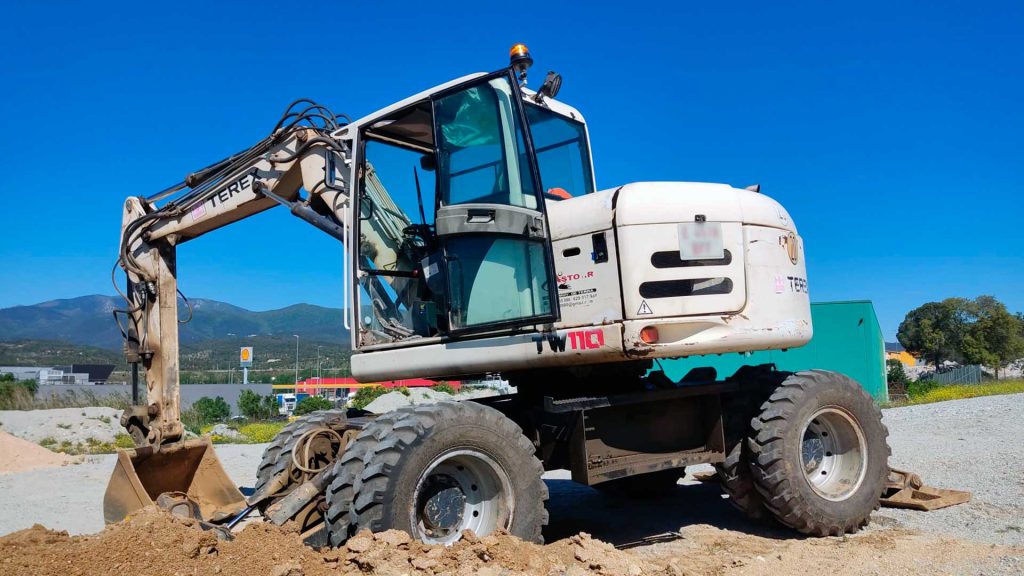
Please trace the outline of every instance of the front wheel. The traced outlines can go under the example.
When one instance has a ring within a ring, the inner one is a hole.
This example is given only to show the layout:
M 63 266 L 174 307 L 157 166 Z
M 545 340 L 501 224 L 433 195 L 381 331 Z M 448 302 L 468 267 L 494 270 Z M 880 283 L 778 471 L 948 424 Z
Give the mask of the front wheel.
M 748 441 L 751 457 L 750 468 L 756 488 L 766 508 L 783 524 L 805 534 L 822 536 L 852 533 L 868 523 L 871 512 L 878 508 L 887 477 L 889 449 L 886 440 L 888 433 L 881 421 L 881 412 L 870 397 L 857 382 L 841 374 L 819 370 L 792 374 L 776 389 L 762 406 L 762 412 L 751 422 L 753 434 Z
M 426 543 L 447 544 L 458 540 L 465 529 L 482 536 L 501 529 L 529 541 L 541 542 L 541 528 L 548 521 L 544 503 L 549 493 L 541 478 L 543 470 L 533 446 L 514 422 L 492 408 L 470 402 L 444 402 L 396 409 L 366 426 L 336 466 L 335 479 L 327 490 L 330 543 L 337 546 L 363 528 L 376 532 L 391 529 L 401 530 Z

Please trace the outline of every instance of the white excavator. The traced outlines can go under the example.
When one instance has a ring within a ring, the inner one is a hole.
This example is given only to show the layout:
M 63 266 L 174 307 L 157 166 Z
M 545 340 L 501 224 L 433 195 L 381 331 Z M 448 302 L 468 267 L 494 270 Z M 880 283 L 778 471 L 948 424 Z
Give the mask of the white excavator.
M 138 390 L 138 365 L 144 367 L 147 404 L 130 407 L 121 419 L 138 446 L 121 452 L 104 501 L 109 523 L 153 502 L 225 531 L 256 510 L 274 524 L 294 523 L 313 545 L 340 545 L 359 529 L 401 529 L 430 544 L 453 542 L 467 529 L 481 535 L 500 529 L 537 542 L 547 521 L 544 470 L 569 469 L 574 481 L 616 494 L 653 496 L 674 487 L 688 465 L 714 464 L 731 502 L 750 516 L 771 518 L 806 535 L 840 535 L 866 525 L 886 487 L 889 450 L 879 410 L 855 380 L 829 371 L 783 372 L 770 365 L 746 366 L 731 375 L 702 367 L 674 382 L 656 367 L 658 359 L 794 348 L 807 343 L 812 333 L 803 243 L 787 210 L 757 188 L 686 182 L 638 182 L 596 190 L 586 121 L 578 110 L 556 99 L 562 76 L 550 72 L 536 92 L 525 87 L 532 59 L 525 45 L 514 46 L 508 68 L 452 80 L 353 121 L 309 100 L 295 101 L 261 142 L 195 173 L 157 195 L 126 199 L 118 264 L 127 274 L 126 308 L 118 315 Z M 344 256 L 344 329 L 352 335 L 352 376 L 364 382 L 405 378 L 463 378 L 499 373 L 516 387 L 516 394 L 403 408 L 383 414 L 338 409 L 306 415 L 290 423 L 264 451 L 254 493 L 245 498 L 227 478 L 207 439 L 187 439 L 179 417 L 177 245 L 279 205 L 340 241 Z

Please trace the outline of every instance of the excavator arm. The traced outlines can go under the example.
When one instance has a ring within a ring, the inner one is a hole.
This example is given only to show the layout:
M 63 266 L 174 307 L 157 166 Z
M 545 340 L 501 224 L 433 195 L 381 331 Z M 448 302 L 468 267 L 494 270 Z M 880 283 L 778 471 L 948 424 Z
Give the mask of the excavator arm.
M 184 181 L 149 198 L 129 197 L 123 207 L 122 233 L 118 263 L 127 274 L 126 309 L 120 310 L 127 358 L 136 374 L 139 363 L 145 369 L 148 405 L 129 407 L 121 419 L 138 446 L 160 447 L 184 438 L 180 417 L 178 327 L 179 322 L 176 253 L 177 245 L 279 205 L 343 242 L 349 243 L 353 182 L 349 142 L 331 136 L 339 127 L 339 117 L 311 101 L 301 100 L 291 105 L 271 134 L 252 147 L 187 176 Z M 374 262 L 392 264 L 403 259 L 403 233 L 410 220 L 393 203 L 375 176 L 364 188 L 373 205 L 396 208 L 391 210 L 375 210 L 361 243 L 371 243 Z M 132 381 L 137 391 L 137 376 Z

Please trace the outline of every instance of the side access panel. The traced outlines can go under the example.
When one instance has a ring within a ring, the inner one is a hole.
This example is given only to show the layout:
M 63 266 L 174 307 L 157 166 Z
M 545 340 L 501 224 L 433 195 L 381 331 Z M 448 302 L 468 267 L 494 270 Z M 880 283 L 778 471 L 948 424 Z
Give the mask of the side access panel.
M 553 244 L 553 249 L 557 278 L 561 320 L 556 324 L 557 328 L 604 325 L 622 320 L 621 294 L 617 264 L 618 258 L 613 230 L 609 229 L 556 240 Z

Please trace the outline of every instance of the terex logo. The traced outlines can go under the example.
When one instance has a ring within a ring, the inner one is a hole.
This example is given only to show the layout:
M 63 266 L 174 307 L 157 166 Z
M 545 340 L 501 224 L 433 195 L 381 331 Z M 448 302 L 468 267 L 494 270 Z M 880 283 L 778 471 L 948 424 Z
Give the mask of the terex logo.
M 601 330 L 579 330 L 568 332 L 558 332 L 550 334 L 535 335 L 531 338 L 536 345 L 538 355 L 543 352 L 543 344 L 546 340 L 552 352 L 561 352 L 565 351 L 567 340 L 571 349 L 576 350 L 596 349 L 604 345 L 605 341 Z

